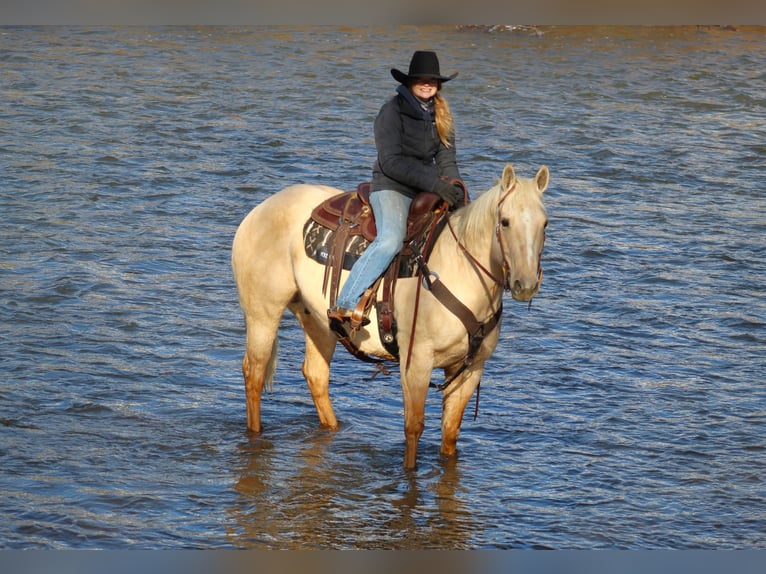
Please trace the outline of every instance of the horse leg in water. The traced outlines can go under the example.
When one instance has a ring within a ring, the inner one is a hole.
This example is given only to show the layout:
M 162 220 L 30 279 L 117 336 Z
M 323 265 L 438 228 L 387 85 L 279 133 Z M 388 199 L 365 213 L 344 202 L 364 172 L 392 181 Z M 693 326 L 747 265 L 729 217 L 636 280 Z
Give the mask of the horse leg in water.
M 467 369 L 443 391 L 442 406 L 442 431 L 441 454 L 445 456 L 454 456 L 456 452 L 456 445 L 465 409 L 479 383 L 483 370 L 483 365 L 474 365 Z M 448 380 L 452 376 L 455 369 L 444 372 Z
M 256 434 L 262 431 L 260 416 L 262 391 L 265 383 L 272 380 L 277 360 L 277 333 L 283 313 L 296 292 L 295 284 L 290 281 L 279 281 L 275 279 L 287 276 L 285 270 L 271 263 L 272 274 L 266 273 L 253 262 L 250 251 L 242 246 L 249 246 L 249 228 L 245 227 L 244 232 L 235 237 L 234 265 L 236 281 L 238 286 L 240 303 L 244 313 L 246 329 L 246 348 L 242 367 L 245 385 L 248 429 Z
M 282 313 L 273 318 L 268 318 L 251 314 L 246 314 L 246 348 L 242 366 L 245 387 L 247 414 L 247 426 L 249 430 L 257 434 L 261 433 L 260 407 L 262 391 L 266 381 L 271 380 L 276 364 L 276 354 L 277 350 L 276 335 Z
M 401 382 L 403 395 L 405 444 L 404 467 L 410 469 L 415 468 L 419 440 L 425 426 L 425 405 L 432 368 L 432 363 L 423 356 L 419 362 L 414 355 L 409 368 L 405 370 L 402 365 Z
M 328 330 L 325 317 L 318 319 L 315 315 L 305 312 L 303 303 L 298 302 L 289 306 L 303 328 L 305 337 L 305 355 L 302 370 L 317 411 L 320 423 L 324 427 L 332 429 L 338 428 L 337 420 L 333 410 L 329 394 L 330 363 L 336 347 L 337 339 L 336 335 Z

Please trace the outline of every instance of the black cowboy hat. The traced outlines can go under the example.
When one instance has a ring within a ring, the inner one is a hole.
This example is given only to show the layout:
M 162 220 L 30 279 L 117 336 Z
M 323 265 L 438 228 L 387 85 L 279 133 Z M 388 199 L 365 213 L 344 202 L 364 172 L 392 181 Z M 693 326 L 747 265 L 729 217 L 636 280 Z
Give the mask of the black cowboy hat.
M 445 82 L 455 78 L 458 74 L 457 72 L 449 76 L 441 76 L 438 58 L 435 52 L 431 51 L 415 51 L 411 59 L 407 75 L 395 68 L 390 69 L 391 74 L 396 80 L 405 85 L 413 78 L 435 78 L 442 82 Z

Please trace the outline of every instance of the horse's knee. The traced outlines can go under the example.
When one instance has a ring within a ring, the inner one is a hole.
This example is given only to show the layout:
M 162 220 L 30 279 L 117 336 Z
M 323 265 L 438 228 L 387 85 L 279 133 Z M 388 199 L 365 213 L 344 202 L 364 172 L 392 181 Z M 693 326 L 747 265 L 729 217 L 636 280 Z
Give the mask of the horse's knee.
M 416 465 L 417 453 L 420 438 L 424 430 L 425 426 L 423 418 L 405 421 L 405 443 L 404 466 L 407 469 L 414 469 Z
M 441 435 L 442 433 L 441 454 L 446 456 L 450 456 L 454 455 L 457 449 L 457 442 L 460 431 L 464 407 L 462 404 L 458 409 L 444 409 L 442 416 Z
M 405 423 L 405 433 L 413 435 L 420 436 L 424 430 L 425 424 L 423 418 L 419 417 L 415 419 L 410 420 Z
M 406 420 L 404 429 L 405 435 L 407 442 L 413 441 L 417 442 L 422 434 L 424 430 L 425 426 L 424 420 L 421 418 L 414 420 Z

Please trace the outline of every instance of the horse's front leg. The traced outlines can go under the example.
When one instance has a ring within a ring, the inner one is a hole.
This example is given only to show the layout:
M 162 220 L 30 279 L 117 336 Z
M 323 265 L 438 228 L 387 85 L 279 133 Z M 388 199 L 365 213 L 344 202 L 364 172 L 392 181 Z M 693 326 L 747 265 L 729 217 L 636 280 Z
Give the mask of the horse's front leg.
M 442 404 L 442 431 L 441 454 L 450 457 L 455 455 L 457 448 L 457 442 L 465 409 L 479 383 L 483 370 L 483 364 L 474 364 L 466 370 L 443 391 Z M 447 370 L 445 374 L 449 378 L 455 371 Z
M 417 452 L 419 440 L 425 426 L 425 404 L 432 368 L 430 364 L 418 367 L 414 362 L 407 371 L 402 370 L 401 379 L 404 407 L 404 423 L 405 441 L 404 468 L 413 469 L 416 465 Z

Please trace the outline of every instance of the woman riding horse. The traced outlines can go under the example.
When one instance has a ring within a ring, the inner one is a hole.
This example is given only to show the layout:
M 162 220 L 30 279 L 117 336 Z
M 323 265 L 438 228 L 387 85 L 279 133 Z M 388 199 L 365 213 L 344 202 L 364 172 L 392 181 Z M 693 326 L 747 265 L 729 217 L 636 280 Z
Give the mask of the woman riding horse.
M 374 123 L 375 141 L 378 155 L 373 167 L 370 200 L 378 235 L 355 264 L 333 307 L 328 312 L 329 319 L 340 321 L 355 319 L 357 325 L 363 323 L 364 305 L 358 304 L 365 290 L 384 272 L 401 248 L 407 229 L 407 219 L 410 203 L 417 194 L 425 191 L 434 192 L 453 208 L 464 202 L 464 190 L 456 160 L 453 118 L 445 98 L 439 92 L 443 83 L 455 78 L 457 73 L 447 76 L 441 75 L 438 57 L 434 51 L 416 51 L 412 56 L 407 75 L 397 69 L 391 69 L 392 76 L 401 84 L 397 89 L 397 94 L 383 105 Z

